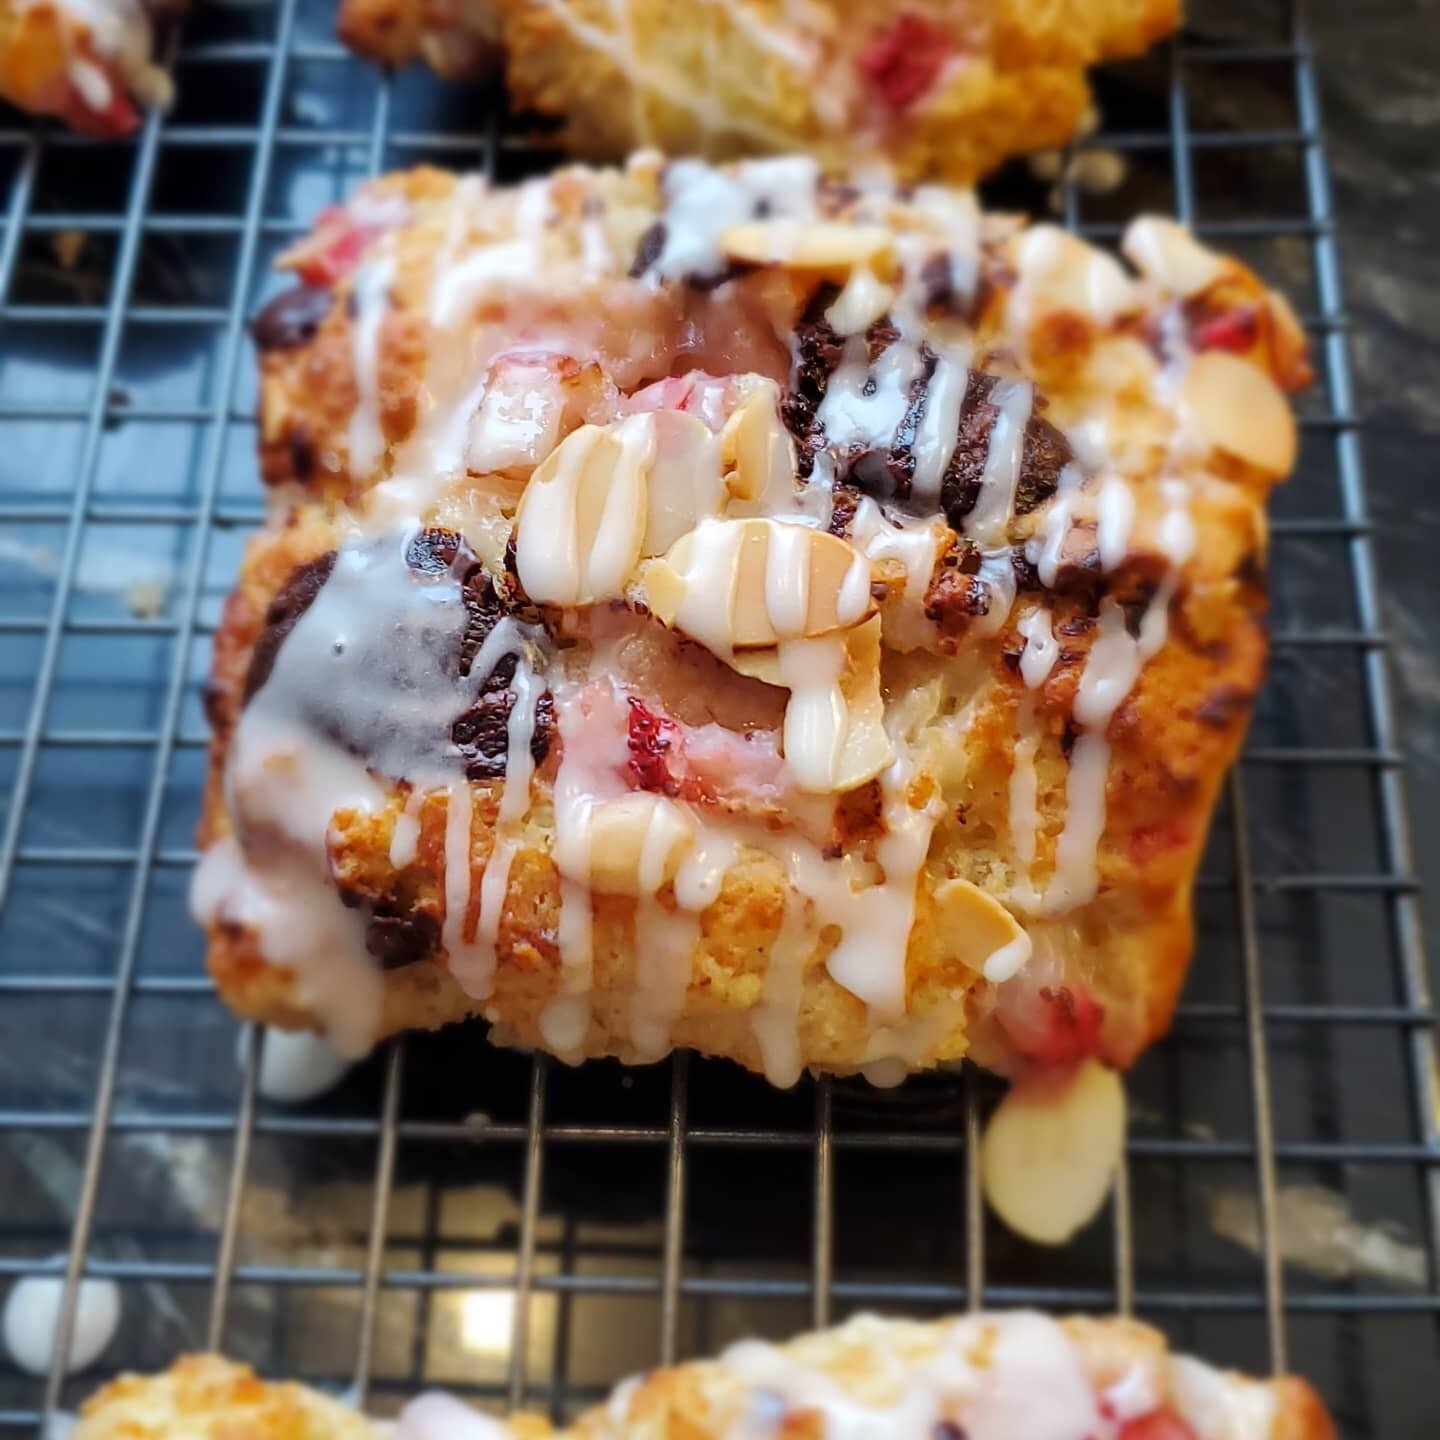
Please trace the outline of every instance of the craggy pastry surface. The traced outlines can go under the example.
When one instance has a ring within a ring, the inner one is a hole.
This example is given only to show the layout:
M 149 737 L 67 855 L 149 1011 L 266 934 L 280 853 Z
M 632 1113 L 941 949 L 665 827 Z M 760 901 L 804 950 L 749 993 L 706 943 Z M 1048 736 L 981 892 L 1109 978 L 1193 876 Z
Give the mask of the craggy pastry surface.
M 213 1355 L 183 1357 L 161 1376 L 121 1376 L 84 1404 L 76 1440 L 207 1440 L 370 1440 L 388 1431 L 401 1440 L 496 1440 L 553 1435 L 585 1440 L 690 1440 L 756 1434 L 818 1440 L 846 1422 L 902 1440 L 927 1440 L 960 1432 L 974 1440 L 1333 1440 L 1334 1431 L 1311 1387 L 1292 1376 L 1260 1382 L 1169 1352 L 1161 1334 L 1135 1321 L 1073 1317 L 1056 1322 L 1031 1311 L 931 1323 L 859 1316 L 842 1326 L 776 1346 L 753 1340 L 734 1345 L 719 1358 L 657 1369 L 620 1384 L 609 1400 L 558 1431 L 537 1415 L 490 1420 L 443 1393 L 429 1393 L 409 1403 L 393 1430 L 304 1385 L 261 1381 L 247 1368 Z
M 370 57 L 395 66 L 421 57 L 442 74 L 456 76 L 503 64 L 516 106 L 563 119 L 561 141 L 580 157 L 615 160 L 640 144 L 715 158 L 803 149 L 838 167 L 881 156 L 905 176 L 970 182 L 1016 152 L 1065 143 L 1083 125 L 1089 105 L 1088 66 L 1141 53 L 1179 23 L 1177 0 L 1068 0 L 1040 5 L 1024 0 L 916 0 L 900 9 L 877 0 L 778 3 L 774 0 L 723 0 L 678 10 L 657 0 L 341 0 L 339 26 L 342 39 Z
M 258 639 L 272 652 L 306 602 L 296 569 L 379 535 L 397 557 L 407 534 L 463 534 L 467 549 L 446 573 L 472 643 L 504 621 L 536 637 L 547 702 L 530 709 L 534 777 L 522 818 L 509 822 L 504 905 L 480 915 L 506 765 L 469 766 L 469 782 L 374 776 L 379 791 L 322 826 L 324 885 L 346 895 L 350 976 L 374 989 L 368 1036 L 485 1013 L 501 1036 L 565 1053 L 643 1059 L 684 1044 L 790 1080 L 802 1065 L 883 1076 L 969 1054 L 1003 1070 L 1096 1054 L 1124 1065 L 1167 1024 L 1191 945 L 1190 887 L 1218 782 L 1238 745 L 1264 663 L 1264 496 L 1293 459 L 1294 425 L 1278 393 L 1308 376 L 1294 317 L 1245 268 L 1204 253 L 1168 222 L 1146 222 L 1126 241 L 1139 275 L 1053 229 L 976 215 L 961 193 L 856 187 L 748 165 L 728 175 L 732 189 L 786 196 L 755 260 L 753 233 L 716 242 L 714 174 L 641 157 L 624 172 L 574 170 L 506 191 L 425 169 L 383 179 L 324 217 L 288 261 L 310 285 L 271 304 L 256 326 L 262 353 L 261 459 L 273 520 L 251 544 L 217 639 L 210 705 L 216 735 L 203 841 L 253 866 L 294 840 L 253 819 L 232 836 L 247 790 L 226 775 Z M 877 659 L 886 733 L 899 768 L 835 795 L 800 795 L 776 760 L 787 694 L 648 613 L 644 565 L 604 604 L 532 605 L 512 542 L 513 517 L 534 464 L 581 421 L 633 429 L 634 414 L 680 410 L 721 431 L 742 396 L 758 396 L 795 467 L 794 504 L 867 554 L 884 641 Z M 568 754 L 582 779 L 679 806 L 700 830 L 739 838 L 715 898 L 688 915 L 667 881 L 644 895 L 596 889 L 589 970 L 574 965 L 555 854 L 569 805 L 554 798 Z M 936 353 L 969 359 L 958 429 L 942 483 L 904 495 L 919 442 L 903 427 L 878 439 L 843 416 L 838 390 L 918 354 L 907 414 L 940 386 Z M 263 1021 L 337 1029 L 305 964 L 277 962 L 245 907 L 208 897 L 212 970 L 233 1007 Z M 827 967 L 870 901 L 889 908 L 860 968 L 903 967 L 903 1015 L 883 1014 Z M 546 415 L 533 455 L 502 448 L 484 397 L 514 395 Z M 1025 427 L 1007 505 L 997 489 L 995 392 Z M 818 224 L 830 242 L 880 244 L 867 264 L 796 262 L 795 245 Z M 495 741 L 514 710 L 507 673 L 478 681 Z M 1009 979 L 981 973 L 1017 920 L 1028 956 Z M 457 855 L 451 804 L 471 806 L 467 876 L 446 859 Z M 456 980 L 447 936 L 467 953 L 493 946 L 468 988 Z M 893 836 L 929 825 L 922 864 L 897 864 Z M 668 975 L 636 971 L 637 926 L 667 958 Z M 637 1043 L 637 1014 L 663 989 L 662 1035 Z M 1026 413 L 992 387 L 1009 378 L 1034 384 Z M 838 867 L 862 890 L 853 909 L 836 911 Z M 874 269 L 879 298 L 854 277 Z

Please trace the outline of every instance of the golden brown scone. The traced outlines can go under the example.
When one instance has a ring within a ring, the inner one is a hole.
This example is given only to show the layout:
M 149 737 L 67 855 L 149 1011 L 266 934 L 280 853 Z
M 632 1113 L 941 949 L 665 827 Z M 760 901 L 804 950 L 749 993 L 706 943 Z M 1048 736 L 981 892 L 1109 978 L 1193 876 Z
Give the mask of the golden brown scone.
M 163 11 L 174 13 L 183 2 L 140 0 L 0 0 L 0 97 L 32 113 L 60 117 L 77 130 L 108 137 L 127 135 L 140 124 L 139 106 L 168 105 L 171 93 L 170 77 L 154 63 L 152 17 Z
M 717 0 L 685 6 L 646 0 L 341 0 L 340 36 L 362 53 L 392 65 L 423 57 L 443 74 L 456 75 L 494 64 L 503 46 L 508 84 L 516 105 L 563 119 L 561 140 L 580 157 L 614 160 L 640 144 L 716 159 L 803 149 L 833 166 L 883 157 L 905 178 L 932 177 L 968 183 L 1019 151 L 1066 143 L 1081 126 L 1089 104 L 1087 68 L 1100 61 L 1139 54 L 1178 25 L 1179 0 L 914 0 L 899 9 L 881 0 L 809 0 L 799 5 L 770 0 Z
M 1264 496 L 1293 462 L 1295 426 L 1282 392 L 1306 379 L 1302 337 L 1285 302 L 1166 220 L 1139 221 L 1125 241 L 1136 272 L 1052 227 L 978 215 L 967 193 L 821 180 L 808 160 L 751 162 L 722 170 L 642 156 L 624 172 L 573 170 L 507 190 L 425 169 L 382 179 L 327 215 L 286 260 L 310 283 L 272 300 L 254 326 L 262 364 L 261 454 L 273 520 L 252 542 L 217 636 L 209 705 L 216 735 L 195 894 L 221 993 L 242 1016 L 321 1030 L 352 1051 L 396 1030 L 485 1014 L 501 1041 L 644 1062 L 680 1045 L 731 1058 L 788 1085 L 805 1066 L 886 1081 L 966 1054 L 1010 1074 L 1096 1057 L 1123 1067 L 1167 1024 L 1191 946 L 1190 890 L 1216 788 L 1239 743 L 1264 664 Z
M 862 1315 L 835 1329 L 802 1336 L 782 1346 L 746 1340 L 717 1358 L 658 1369 L 620 1384 L 609 1399 L 560 1431 L 529 1415 L 491 1421 L 441 1393 L 423 1395 L 407 1405 L 392 1430 L 302 1385 L 261 1382 L 249 1369 L 215 1356 L 187 1356 L 158 1377 L 125 1376 L 105 1387 L 83 1406 L 75 1440 L 375 1440 L 388 1431 L 398 1440 L 536 1440 L 546 1434 L 578 1440 L 696 1440 L 743 1435 L 775 1435 L 810 1440 L 841 1431 L 916 1440 L 961 1434 L 969 1440 L 1333 1440 L 1333 1428 L 1316 1394 L 1293 1376 L 1259 1382 L 1168 1351 L 1163 1335 L 1131 1320 L 1073 1317 L 1057 1322 L 1033 1311 L 923 1322 Z

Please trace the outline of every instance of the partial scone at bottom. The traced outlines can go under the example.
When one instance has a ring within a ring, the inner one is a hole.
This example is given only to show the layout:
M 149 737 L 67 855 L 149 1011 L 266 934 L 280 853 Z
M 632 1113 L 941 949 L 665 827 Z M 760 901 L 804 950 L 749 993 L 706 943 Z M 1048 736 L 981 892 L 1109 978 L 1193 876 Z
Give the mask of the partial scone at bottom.
M 84 1404 L 75 1440 L 335 1440 L 490 1440 L 550 1436 L 587 1440 L 703 1440 L 760 1435 L 809 1440 L 842 1434 L 884 1435 L 890 1440 L 936 1440 L 961 1434 L 968 1440 L 1333 1440 L 1335 1431 L 1309 1385 L 1290 1376 L 1261 1382 L 1168 1352 L 1163 1335 L 1131 1320 L 1072 1317 L 1058 1322 L 1030 1311 L 925 1322 L 861 1315 L 837 1328 L 800 1337 L 783 1345 L 744 1340 L 717 1358 L 658 1369 L 623 1382 L 606 1402 L 558 1430 L 536 1415 L 493 1420 L 439 1391 L 409 1402 L 392 1428 L 300 1384 L 264 1382 L 246 1368 L 212 1355 L 181 1358 L 162 1376 L 121 1376 Z
M 916 0 L 899 9 L 880 0 L 814 0 L 800 7 L 761 0 L 678 6 L 654 0 L 341 0 L 340 37 L 363 54 L 395 66 L 421 57 L 443 75 L 458 76 L 502 65 L 516 106 L 563 119 L 559 140 L 581 158 L 614 160 L 643 145 L 716 159 L 796 150 L 811 152 L 833 167 L 882 158 L 903 177 L 971 182 L 1014 153 L 1067 143 L 1084 123 L 1090 99 L 1086 71 L 1097 62 L 1140 54 L 1179 23 L 1178 0 L 1068 0 L 1040 5 L 1028 0 Z
M 713 167 L 644 156 L 622 171 L 569 170 L 507 190 L 425 169 L 380 180 L 329 212 L 285 260 L 305 280 L 261 313 L 261 462 L 272 505 L 217 632 L 209 705 L 215 736 L 195 900 L 222 995 L 245 1017 L 319 1029 L 353 1052 L 398 1029 L 485 1014 L 496 1035 L 563 1056 L 655 1060 L 677 1044 L 732 1058 L 786 1085 L 809 1067 L 888 1082 L 964 1054 L 1011 1074 L 1099 1059 L 1124 1066 L 1167 1024 L 1191 945 L 1190 890 L 1213 800 L 1264 670 L 1264 496 L 1294 462 L 1295 425 L 1282 391 L 1305 382 L 1304 341 L 1285 301 L 1167 220 L 1138 221 L 1125 240 L 1134 271 L 1053 227 L 980 214 L 968 192 L 827 177 L 801 158 Z
M 183 9 L 184 0 L 0 0 L 0 97 L 32 113 L 59 117 L 77 130 L 105 137 L 125 136 L 140 124 L 140 108 L 170 103 L 171 79 L 154 61 L 154 19 Z

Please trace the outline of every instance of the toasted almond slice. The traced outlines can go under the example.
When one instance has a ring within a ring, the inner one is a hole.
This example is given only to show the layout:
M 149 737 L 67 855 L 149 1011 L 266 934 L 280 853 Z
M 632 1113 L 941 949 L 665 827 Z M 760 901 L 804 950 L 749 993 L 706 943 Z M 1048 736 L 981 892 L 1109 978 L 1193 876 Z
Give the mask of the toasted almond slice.
M 1029 937 L 1010 912 L 993 897 L 970 881 L 957 877 L 944 882 L 935 890 L 934 901 L 944 917 L 944 931 L 958 959 L 993 983 L 1002 983 L 1012 977 L 1029 959 L 1031 948 Z
M 886 277 L 894 271 L 893 236 L 887 227 L 849 224 L 835 221 L 805 221 L 790 219 L 774 219 L 749 222 L 727 228 L 718 236 L 721 249 L 729 260 L 758 265 L 776 265 L 843 282 L 855 267 L 866 266 Z
M 826 312 L 826 320 L 839 335 L 846 336 L 863 332 L 888 312 L 896 297 L 895 288 L 880 281 L 873 269 L 867 265 L 853 269 L 840 293 Z
M 1105 1201 L 1123 1151 L 1126 1123 L 1125 1095 L 1119 1075 L 1092 1057 L 1064 1075 L 1045 1071 L 1015 1083 L 992 1115 L 982 1140 L 980 1157 L 982 1185 L 989 1204 L 1013 1231 L 1040 1244 L 1063 1244 L 1095 1216 Z
M 1203 291 L 1224 275 L 1227 266 L 1222 258 L 1201 244 L 1185 226 L 1163 217 L 1144 216 L 1132 221 L 1125 233 L 1121 246 L 1122 252 L 1141 274 L 1164 289 L 1184 298 L 1189 298 Z
M 655 438 L 654 456 L 647 479 L 647 519 L 642 551 L 645 556 L 662 555 L 702 519 L 720 513 L 725 497 L 725 484 L 721 477 L 721 441 L 704 421 L 692 415 L 673 410 L 653 411 Z
M 1020 284 L 1028 302 L 1032 324 L 1048 311 L 1062 311 L 1090 317 L 1100 324 L 1108 324 L 1118 316 L 1139 309 L 1141 297 L 1134 282 L 1115 259 L 1054 225 L 1036 225 L 1021 233 L 1015 243 L 1015 262 Z
M 1282 391 L 1262 368 L 1224 350 L 1208 350 L 1194 357 L 1185 375 L 1181 393 L 1182 414 L 1187 424 L 1204 442 L 1273 478 L 1283 478 L 1294 466 L 1297 447 L 1297 430 L 1292 410 Z
M 764 501 L 773 509 L 789 498 L 795 485 L 796 464 L 793 444 L 779 416 L 779 388 L 768 380 L 750 391 L 726 420 L 720 439 L 722 464 L 725 471 L 725 485 L 732 499 L 739 501 Z
M 772 646 L 782 640 L 812 637 L 857 624 L 874 612 L 867 559 L 843 540 L 810 526 L 753 517 L 729 520 L 709 519 L 678 541 L 664 558 L 648 567 L 645 578 L 647 604 L 662 622 L 693 637 L 727 660 L 734 649 Z
M 648 792 L 640 792 L 593 804 L 573 832 L 558 836 L 555 852 L 556 864 L 568 878 L 589 884 L 596 892 L 636 896 L 652 895 L 673 878 L 680 862 L 694 842 L 694 825 L 684 810 L 673 800 Z
M 535 470 L 521 497 L 515 529 L 517 575 L 530 598 L 540 604 L 585 605 L 619 595 L 639 560 L 648 516 L 647 474 L 655 452 L 655 417 L 647 413 L 631 416 L 611 427 L 587 425 L 571 433 Z

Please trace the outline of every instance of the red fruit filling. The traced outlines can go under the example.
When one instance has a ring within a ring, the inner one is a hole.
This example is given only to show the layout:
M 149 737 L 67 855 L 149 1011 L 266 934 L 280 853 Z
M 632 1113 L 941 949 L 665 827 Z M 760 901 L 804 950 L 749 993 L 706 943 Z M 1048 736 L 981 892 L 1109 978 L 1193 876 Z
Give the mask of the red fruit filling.
M 1220 349 L 1238 353 L 1243 353 L 1253 348 L 1260 338 L 1260 320 L 1257 306 L 1250 304 L 1226 311 L 1195 325 L 1191 333 L 1191 344 L 1198 350 Z
M 678 730 L 674 722 L 653 712 L 639 699 L 630 696 L 627 735 L 628 760 L 627 768 L 630 781 L 641 789 L 673 796 L 679 793 L 680 785 L 669 766 L 670 752 Z
M 1159 1410 L 1147 1415 L 1126 1421 L 1120 1429 L 1117 1440 L 1198 1440 L 1193 1429 L 1183 1420 L 1169 1410 Z
M 855 65 L 885 105 L 898 110 L 910 106 L 933 86 L 950 47 L 945 34 L 919 16 L 904 13 L 886 29 L 878 33 L 857 55 Z
M 330 287 L 353 270 L 371 241 L 382 229 L 378 226 L 357 224 L 343 205 L 334 205 L 323 210 L 317 218 L 314 235 L 296 269 L 301 279 L 311 286 Z
M 1074 1065 L 1099 1051 L 1104 1009 L 1082 985 L 1043 986 L 1035 995 L 1033 1004 L 1022 1011 L 999 1010 L 998 1018 L 1018 1051 L 1026 1058 L 1040 1065 L 1060 1067 Z

